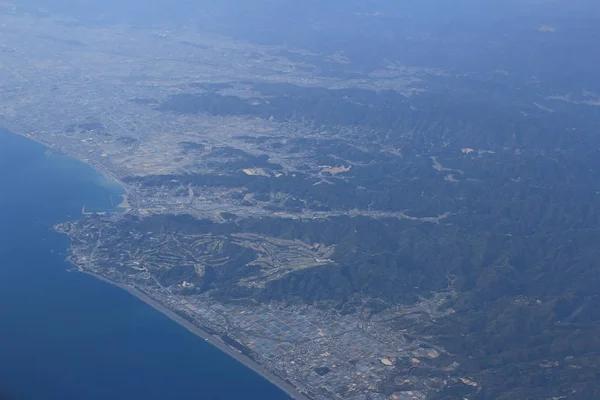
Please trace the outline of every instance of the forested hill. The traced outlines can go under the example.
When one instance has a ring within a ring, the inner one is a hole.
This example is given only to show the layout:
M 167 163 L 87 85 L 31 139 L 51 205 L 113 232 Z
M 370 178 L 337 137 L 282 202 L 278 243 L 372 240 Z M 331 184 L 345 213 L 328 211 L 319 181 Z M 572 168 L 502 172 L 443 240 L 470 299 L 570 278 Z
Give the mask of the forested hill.
M 159 106 L 161 112 L 245 116 L 334 127 L 344 139 L 290 139 L 276 147 L 287 155 L 303 151 L 306 170 L 293 174 L 276 174 L 280 164 L 243 155 L 239 162 L 216 173 L 154 176 L 129 179 L 131 183 L 175 190 L 179 186 L 242 188 L 279 210 L 299 212 L 303 210 L 344 211 L 359 209 L 386 212 L 404 212 L 415 217 L 449 214 L 435 223 L 393 218 L 333 217 L 325 220 L 245 219 L 204 229 L 230 230 L 336 245 L 333 265 L 293 272 L 251 293 L 259 301 L 310 302 L 333 301 L 342 312 L 355 312 L 357 294 L 382 300 L 386 304 L 409 304 L 440 291 L 452 291 L 445 306 L 457 312 L 430 323 L 398 319 L 398 329 L 408 329 L 427 336 L 461 358 L 461 369 L 484 382 L 479 399 L 543 399 L 550 393 L 582 400 L 599 396 L 597 381 L 600 320 L 597 284 L 600 280 L 600 188 L 599 137 L 597 133 L 598 107 L 553 99 L 540 100 L 534 89 L 519 92 L 518 105 L 514 100 L 517 90 L 490 83 L 489 90 L 475 90 L 473 81 L 459 81 L 454 92 L 439 88 L 411 100 L 390 91 L 305 89 L 296 86 L 260 84 L 252 87 L 260 96 L 249 100 L 212 92 L 174 96 Z M 351 170 L 329 178 L 330 184 L 316 185 L 321 180 L 311 174 L 311 166 L 341 161 L 352 164 Z M 215 284 L 215 295 L 226 298 L 250 294 L 224 282 Z M 249 176 L 239 171 L 243 167 L 262 166 L 274 173 L 270 176 Z M 439 398 L 456 399 L 458 387 L 439 393 Z M 259 143 L 266 149 L 273 144 L 270 138 Z M 389 149 L 401 149 L 401 157 L 391 154 Z M 178 229 L 195 222 L 178 221 Z M 549 111 L 533 104 L 543 100 Z M 276 201 L 272 194 L 295 202 Z

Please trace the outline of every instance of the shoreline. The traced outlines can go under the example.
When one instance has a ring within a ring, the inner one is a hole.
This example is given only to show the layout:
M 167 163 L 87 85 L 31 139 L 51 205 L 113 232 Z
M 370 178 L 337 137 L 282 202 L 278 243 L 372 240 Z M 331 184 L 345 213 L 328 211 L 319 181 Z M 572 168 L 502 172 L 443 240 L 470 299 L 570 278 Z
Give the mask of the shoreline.
M 124 192 L 120 195 L 123 201 L 118 204 L 114 208 L 123 212 L 128 212 L 131 208 L 131 203 L 128 201 L 131 195 L 131 191 L 127 185 L 106 169 L 93 164 L 88 161 L 83 160 L 70 153 L 66 152 L 54 145 L 43 141 L 29 133 L 19 133 L 0 128 L 1 129 L 10 134 L 18 135 L 41 145 L 47 149 L 52 150 L 59 150 L 64 156 L 69 157 L 88 166 L 98 173 L 114 181 Z
M 255 372 L 288 395 L 291 399 L 300 400 L 311 400 L 311 397 L 301 392 L 294 386 L 273 373 L 257 362 L 251 359 L 232 347 L 229 346 L 213 335 L 207 332 L 197 325 L 179 315 L 158 301 L 154 299 L 141 290 L 130 285 L 116 282 L 96 273 L 86 270 L 78 269 L 78 271 L 91 276 L 99 280 L 122 289 L 139 300 L 145 303 L 195 335 L 203 339 L 208 343 L 236 361 Z
M 267 369 L 259 363 L 251 359 L 206 331 L 197 325 L 179 315 L 158 301 L 154 299 L 141 290 L 130 285 L 116 282 L 96 273 L 82 269 L 75 265 L 78 271 L 91 276 L 99 280 L 122 289 L 139 300 L 145 303 L 200 338 L 204 339 L 208 343 L 236 361 L 253 371 L 277 387 L 292 399 L 297 400 L 311 400 L 312 398 L 300 391 L 291 384 Z M 128 200 L 131 193 L 129 189 L 125 184 L 104 168 L 100 168 L 73 155 L 65 152 L 51 144 L 43 142 L 31 134 L 17 133 L 8 130 L 4 130 L 6 133 L 18 135 L 35 142 L 50 150 L 57 149 L 61 151 L 64 155 L 87 165 L 94 170 L 103 175 L 113 180 L 124 190 L 122 203 L 114 207 L 119 213 L 125 213 L 131 209 Z M 124 205 L 129 206 L 128 208 L 121 207 Z M 74 265 L 69 259 L 67 261 Z

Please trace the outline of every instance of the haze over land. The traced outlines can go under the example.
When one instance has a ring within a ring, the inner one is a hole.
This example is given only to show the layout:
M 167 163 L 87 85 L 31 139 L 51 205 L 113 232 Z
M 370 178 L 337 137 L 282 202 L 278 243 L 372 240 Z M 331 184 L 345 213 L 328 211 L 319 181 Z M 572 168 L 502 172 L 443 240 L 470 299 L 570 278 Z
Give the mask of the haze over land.
M 93 215 L 57 226 L 72 239 L 72 260 L 79 268 L 138 289 L 250 357 L 313 399 L 588 399 L 598 397 L 598 266 L 600 77 L 596 72 L 600 56 L 600 5 L 590 1 L 364 1 L 182 2 L 41 2 L 0 3 L 0 124 L 84 161 L 120 181 L 128 192 L 125 214 Z

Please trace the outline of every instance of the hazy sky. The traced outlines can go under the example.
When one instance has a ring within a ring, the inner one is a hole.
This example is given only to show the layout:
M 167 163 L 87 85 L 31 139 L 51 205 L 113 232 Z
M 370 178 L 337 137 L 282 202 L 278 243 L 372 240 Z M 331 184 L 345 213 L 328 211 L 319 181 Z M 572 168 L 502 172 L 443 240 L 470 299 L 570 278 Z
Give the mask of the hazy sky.
M 222 0 L 218 1 L 176 0 L 19 0 L 21 6 L 67 15 L 87 24 L 96 23 L 106 24 L 117 23 L 174 28 L 185 27 L 231 36 L 244 41 L 301 48 L 324 54 L 343 53 L 351 59 L 353 67 L 365 70 L 379 68 L 388 61 L 437 67 L 458 73 L 491 73 L 496 70 L 510 71 L 514 76 L 515 82 L 536 79 L 552 80 L 558 86 L 600 90 L 600 80 L 594 66 L 600 62 L 600 55 L 589 49 L 600 48 L 600 2 L 595 0 L 307 0 Z

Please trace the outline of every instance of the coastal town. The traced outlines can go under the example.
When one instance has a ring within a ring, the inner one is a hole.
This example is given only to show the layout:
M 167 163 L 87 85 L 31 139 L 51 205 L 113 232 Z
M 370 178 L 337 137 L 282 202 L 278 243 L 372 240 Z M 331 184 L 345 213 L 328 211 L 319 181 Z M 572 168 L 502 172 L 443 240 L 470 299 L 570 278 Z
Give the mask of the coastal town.
M 358 399 L 391 378 L 406 386 L 418 387 L 422 390 L 408 390 L 372 398 L 424 399 L 423 394 L 447 384 L 439 375 L 451 373 L 457 365 L 442 348 L 437 348 L 422 340 L 398 333 L 394 326 L 400 320 L 440 318 L 453 310 L 439 311 L 449 293 L 443 293 L 410 306 L 397 306 L 373 315 L 373 309 L 367 304 L 358 307 L 356 312 L 345 314 L 304 304 L 286 305 L 275 302 L 261 304 L 249 301 L 222 302 L 203 294 L 193 294 L 194 282 L 161 277 L 163 271 L 191 262 L 197 272 L 204 265 L 214 265 L 225 255 L 218 250 L 226 246 L 223 241 L 236 240 L 235 236 L 194 235 L 186 237 L 175 233 L 159 233 L 136 231 L 134 223 L 125 225 L 130 240 L 124 242 L 119 239 L 122 233 L 109 224 L 109 220 L 122 217 L 114 215 L 107 219 L 98 216 L 57 226 L 58 231 L 66 233 L 72 241 L 71 262 L 83 272 L 93 273 L 148 296 L 171 312 L 191 322 L 205 333 L 224 343 L 240 356 L 249 358 L 292 385 L 308 398 L 319 399 L 337 398 Z M 259 258 L 261 268 L 276 269 L 268 253 Z M 275 256 L 284 255 L 291 258 L 299 243 L 286 243 L 287 252 L 276 252 Z M 270 279 L 278 272 L 267 270 L 250 281 Z M 431 370 L 427 376 L 412 375 L 415 370 Z M 296 262 L 311 265 L 299 257 Z M 260 246 L 267 246 L 268 240 L 263 239 Z M 467 377 L 461 377 L 475 386 Z

